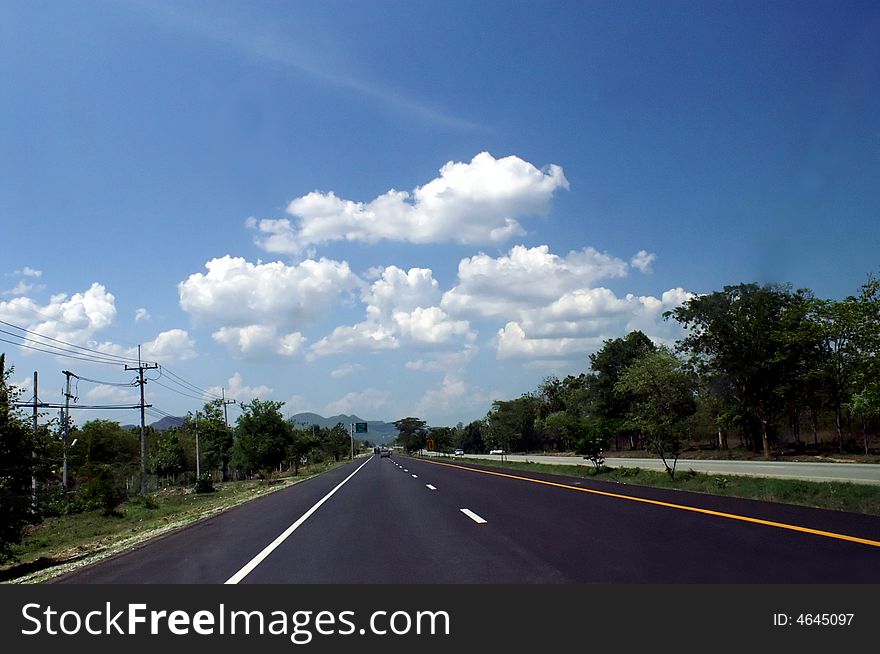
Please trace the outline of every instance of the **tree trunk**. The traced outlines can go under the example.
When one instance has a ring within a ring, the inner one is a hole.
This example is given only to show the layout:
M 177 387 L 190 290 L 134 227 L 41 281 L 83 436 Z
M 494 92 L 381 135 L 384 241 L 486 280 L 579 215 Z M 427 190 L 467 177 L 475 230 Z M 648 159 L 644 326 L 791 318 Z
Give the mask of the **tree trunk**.
M 771 454 L 769 442 L 769 438 L 767 428 L 767 423 L 766 419 L 761 419 L 762 430 L 762 434 L 763 448 L 764 456 L 766 460 L 771 460 Z
M 835 422 L 838 441 L 839 451 L 842 453 L 844 449 L 841 422 L 841 405 L 839 401 L 835 401 Z

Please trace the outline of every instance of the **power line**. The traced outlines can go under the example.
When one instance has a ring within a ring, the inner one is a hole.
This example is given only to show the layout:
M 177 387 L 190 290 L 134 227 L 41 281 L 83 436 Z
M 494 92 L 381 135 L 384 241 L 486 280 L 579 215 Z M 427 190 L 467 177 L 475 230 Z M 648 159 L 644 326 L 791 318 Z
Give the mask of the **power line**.
M 103 360 L 92 357 L 80 356 L 74 353 L 59 349 L 55 350 L 49 350 L 18 342 L 0 338 L 0 342 L 5 342 L 20 347 L 46 353 L 55 356 L 93 363 L 97 363 L 111 365 L 123 365 L 120 361 Z M 14 334 L 10 334 L 17 338 L 23 338 Z M 48 347 L 55 347 L 47 344 L 42 344 Z M 3 333 L 9 334 L 9 332 L 0 330 Z
M 6 321 L 0 320 L 0 324 L 4 325 L 47 341 L 60 344 L 73 349 L 81 351 L 72 353 L 56 346 L 2 330 L 3 333 L 47 347 L 51 347 L 71 355 L 78 355 L 82 356 L 83 353 L 109 361 L 114 361 L 118 364 L 125 362 L 137 362 L 135 358 L 112 354 L 81 346 L 48 336 L 25 328 Z
M 161 372 L 166 373 L 173 378 L 171 381 L 189 390 L 217 399 L 222 399 L 221 396 L 195 385 L 176 374 L 166 366 L 160 366 Z

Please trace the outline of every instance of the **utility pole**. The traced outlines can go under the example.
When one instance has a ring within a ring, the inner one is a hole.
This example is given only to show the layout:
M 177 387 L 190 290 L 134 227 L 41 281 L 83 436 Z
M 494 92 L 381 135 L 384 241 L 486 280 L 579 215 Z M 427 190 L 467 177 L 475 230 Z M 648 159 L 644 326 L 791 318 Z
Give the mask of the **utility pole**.
M 68 486 L 68 445 L 69 423 L 69 412 L 70 400 L 73 396 L 70 392 L 71 385 L 70 378 L 77 375 L 66 370 L 61 372 L 66 376 L 65 405 L 62 422 L 63 467 L 62 476 L 62 487 L 65 491 Z
M 225 395 L 225 389 L 222 388 L 222 399 L 224 414 L 224 419 L 226 427 L 228 428 L 228 424 L 227 405 L 236 403 L 235 399 L 230 400 L 226 400 Z
M 33 421 L 34 439 L 34 443 L 36 443 L 38 435 L 38 372 L 34 371 L 33 387 L 34 387 Z M 32 503 L 34 510 L 37 506 L 37 479 L 35 473 L 32 473 Z M 37 455 L 35 450 L 32 452 L 34 466 L 36 463 Z
M 196 465 L 197 483 L 201 476 L 200 469 L 200 456 L 199 433 L 199 413 L 200 412 L 196 411 L 195 416 L 195 434 L 196 456 Z
M 146 470 L 146 446 L 145 423 L 145 387 L 144 370 L 158 369 L 158 364 L 141 363 L 141 347 L 139 344 L 138 349 L 138 367 L 125 366 L 125 370 L 137 370 L 139 375 L 140 397 L 140 417 L 141 439 L 141 477 L 140 490 L 142 494 L 145 490 Z

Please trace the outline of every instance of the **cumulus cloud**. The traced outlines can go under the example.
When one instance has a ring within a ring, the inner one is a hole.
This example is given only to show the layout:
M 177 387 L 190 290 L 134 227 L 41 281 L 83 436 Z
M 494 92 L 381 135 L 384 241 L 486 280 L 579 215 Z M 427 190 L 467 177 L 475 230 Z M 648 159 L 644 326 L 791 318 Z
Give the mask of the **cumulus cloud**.
M 138 391 L 130 388 L 111 386 L 102 384 L 91 388 L 85 393 L 85 398 L 88 402 L 95 403 L 132 404 L 139 402 Z
M 341 199 L 332 192 L 313 191 L 290 202 L 286 212 L 294 218 L 248 220 L 246 225 L 257 230 L 256 244 L 269 252 L 300 255 L 307 246 L 342 240 L 372 243 L 385 240 L 419 243 L 455 242 L 466 244 L 500 244 L 526 232 L 519 221 L 526 217 L 546 214 L 555 190 L 569 186 L 561 167 L 552 164 L 543 171 L 514 155 L 498 159 L 486 152 L 477 155 L 469 162 L 449 162 L 442 167 L 438 177 L 410 192 L 391 190 L 367 203 Z
M 196 358 L 195 343 L 186 330 L 178 329 L 172 329 L 161 333 L 152 341 L 142 344 L 142 355 L 145 359 L 159 362 L 180 361 Z
M 444 294 L 440 306 L 454 316 L 492 317 L 509 316 L 519 310 L 554 301 L 568 292 L 589 287 L 599 279 L 622 277 L 627 274 L 628 267 L 625 261 L 589 247 L 569 253 L 564 257 L 551 253 L 547 244 L 531 248 L 519 245 L 512 248 L 507 255 L 495 258 L 482 253 L 459 262 L 457 286 Z
M 362 391 L 356 391 L 350 392 L 338 400 L 328 403 L 323 410 L 323 415 L 356 414 L 363 417 L 386 406 L 391 396 L 390 392 L 372 388 L 368 388 Z
M 606 339 L 622 336 L 632 330 L 640 330 L 657 343 L 671 344 L 682 334 L 680 325 L 665 320 L 662 314 L 680 305 L 694 295 L 680 288 L 665 291 L 660 298 L 630 294 L 620 299 L 606 289 L 587 289 L 569 294 L 549 306 L 522 313 L 520 321 L 510 321 L 498 331 L 495 340 L 497 358 L 548 359 L 561 359 L 597 351 Z
M 139 322 L 143 320 L 150 320 L 151 317 L 149 313 L 146 308 L 138 308 L 135 313 L 135 322 Z
M 426 357 L 405 362 L 405 368 L 411 370 L 431 373 L 440 372 L 447 373 L 464 369 L 474 358 L 480 350 L 476 345 L 467 344 L 461 351 L 431 353 Z
M 48 304 L 40 304 L 27 297 L 17 297 L 11 300 L 0 302 L 0 319 L 22 326 L 48 337 L 64 341 L 78 343 L 88 342 L 97 332 L 111 325 L 116 316 L 115 299 L 100 283 L 93 283 L 86 291 L 69 296 L 65 294 L 57 294 L 51 297 Z
M 329 309 L 339 296 L 352 291 L 360 282 L 346 263 L 325 259 L 304 261 L 292 267 L 280 262 L 253 264 L 243 258 L 227 256 L 215 258 L 205 264 L 208 273 L 195 273 L 178 285 L 180 306 L 198 323 L 228 326 L 245 326 L 253 323 L 296 326 L 314 322 Z
M 228 399 L 234 399 L 240 402 L 249 402 L 254 399 L 263 399 L 272 394 L 274 389 L 265 385 L 253 386 L 249 386 L 245 384 L 241 373 L 236 372 L 228 379 L 225 388 L 217 387 L 211 387 L 207 389 L 208 393 L 212 395 L 219 396 L 225 391 L 225 397 Z
M 347 263 L 325 259 L 304 261 L 293 266 L 279 262 L 254 264 L 242 258 L 226 256 L 206 262 L 207 273 L 195 273 L 178 285 L 180 306 L 198 324 L 218 326 L 212 337 L 240 356 L 261 358 L 269 354 L 291 356 L 301 352 L 305 338 L 296 328 L 313 323 L 328 312 L 340 298 L 349 296 L 363 283 L 350 269 Z
M 233 354 L 252 359 L 265 358 L 276 355 L 287 356 L 294 356 L 300 352 L 306 339 L 300 332 L 294 332 L 279 336 L 277 329 L 270 325 L 249 325 L 244 327 L 223 327 L 213 333 L 212 338 L 216 341 L 226 346 Z
M 441 295 L 439 286 L 430 269 L 416 268 L 405 271 L 395 266 L 389 266 L 380 272 L 374 271 L 379 277 L 361 291 L 361 300 L 366 305 L 364 321 L 352 326 L 341 326 L 311 346 L 310 357 L 315 357 L 354 351 L 369 351 L 395 349 L 404 344 L 419 347 L 445 347 L 461 339 L 473 341 L 476 336 L 467 320 L 454 320 L 438 305 Z
M 646 250 L 640 250 L 637 254 L 633 256 L 629 264 L 643 273 L 647 273 L 651 272 L 653 263 L 656 259 L 656 254 L 647 252 Z

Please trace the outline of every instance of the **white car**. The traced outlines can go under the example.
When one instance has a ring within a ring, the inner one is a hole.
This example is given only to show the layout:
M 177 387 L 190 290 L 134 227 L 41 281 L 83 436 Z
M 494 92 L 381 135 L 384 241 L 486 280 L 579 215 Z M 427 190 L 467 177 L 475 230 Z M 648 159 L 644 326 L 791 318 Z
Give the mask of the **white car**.
M 499 449 L 494 449 L 489 451 L 490 454 L 503 454 L 503 450 Z
M 457 449 L 454 451 L 454 455 L 457 456 L 463 456 L 464 454 L 464 453 L 463 449 Z

